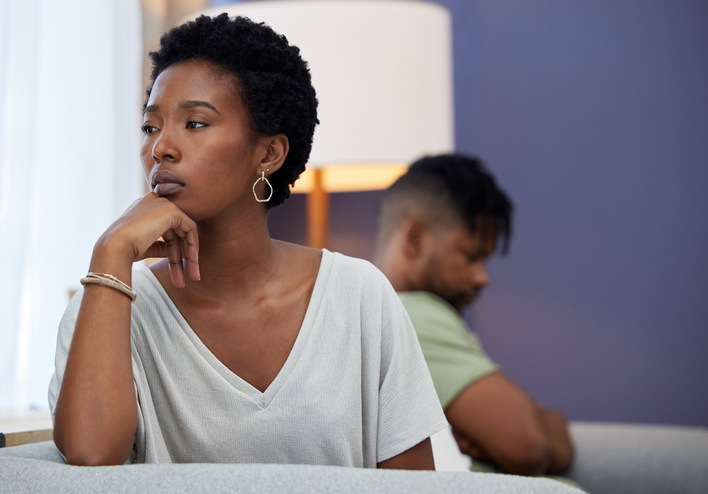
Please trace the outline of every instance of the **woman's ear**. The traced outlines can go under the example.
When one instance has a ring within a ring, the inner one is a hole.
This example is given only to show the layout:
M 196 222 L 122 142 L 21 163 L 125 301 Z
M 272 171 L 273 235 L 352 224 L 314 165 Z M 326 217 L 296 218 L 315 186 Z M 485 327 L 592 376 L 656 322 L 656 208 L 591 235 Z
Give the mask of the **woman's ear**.
M 284 134 L 275 134 L 277 135 L 264 137 L 260 144 L 263 150 L 262 157 L 259 167 L 259 172 L 256 174 L 260 174 L 260 170 L 268 169 L 267 176 L 278 170 L 283 164 L 288 153 L 289 149 L 289 142 L 288 137 Z

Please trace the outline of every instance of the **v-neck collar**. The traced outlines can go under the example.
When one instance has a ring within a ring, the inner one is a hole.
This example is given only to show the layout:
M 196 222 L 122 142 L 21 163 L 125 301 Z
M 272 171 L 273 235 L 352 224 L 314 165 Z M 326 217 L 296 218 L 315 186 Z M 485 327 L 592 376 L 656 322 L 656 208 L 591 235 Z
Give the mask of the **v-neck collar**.
M 322 304 L 322 300 L 325 295 L 334 254 L 323 248 L 318 272 L 303 321 L 293 346 L 286 360 L 277 375 L 264 392 L 262 392 L 233 372 L 216 357 L 201 340 L 188 323 L 152 271 L 145 265 L 140 266 L 140 270 L 145 273 L 150 283 L 154 286 L 170 309 L 180 327 L 198 352 L 213 369 L 236 389 L 247 396 L 262 408 L 266 408 L 283 386 L 294 370 L 306 345 L 313 328 L 317 313 Z

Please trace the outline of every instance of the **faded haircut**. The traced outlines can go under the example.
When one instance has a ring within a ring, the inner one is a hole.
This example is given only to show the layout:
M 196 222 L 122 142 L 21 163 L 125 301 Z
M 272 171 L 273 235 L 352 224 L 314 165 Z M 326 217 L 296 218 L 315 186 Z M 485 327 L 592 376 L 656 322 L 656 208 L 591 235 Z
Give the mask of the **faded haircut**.
M 497 241 L 501 240 L 501 254 L 508 253 L 512 230 L 513 205 L 505 193 L 498 187 L 494 178 L 479 158 L 455 154 L 425 157 L 413 163 L 405 174 L 398 179 L 391 187 L 382 193 L 379 204 L 377 221 L 378 225 L 377 244 L 382 245 L 388 241 L 400 224 L 412 217 L 418 217 L 431 228 L 447 228 L 458 225 L 467 226 L 471 232 L 480 232 L 483 241 L 493 234 Z

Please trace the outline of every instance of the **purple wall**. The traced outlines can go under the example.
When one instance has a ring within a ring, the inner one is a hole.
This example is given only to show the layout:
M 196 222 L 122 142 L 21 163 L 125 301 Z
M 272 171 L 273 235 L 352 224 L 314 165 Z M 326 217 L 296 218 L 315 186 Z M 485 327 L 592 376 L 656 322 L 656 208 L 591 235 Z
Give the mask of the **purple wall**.
M 701 1 L 506 1 L 440 0 L 454 15 L 456 137 L 458 150 L 483 156 L 517 205 L 516 232 L 509 257 L 491 261 L 492 285 L 479 303 L 465 314 L 490 353 L 514 379 L 545 404 L 562 409 L 571 419 L 708 425 L 708 260 L 708 3 Z M 366 258 L 372 255 L 377 192 L 332 196 L 331 249 Z M 305 242 L 304 197 L 296 197 L 270 215 L 273 237 Z

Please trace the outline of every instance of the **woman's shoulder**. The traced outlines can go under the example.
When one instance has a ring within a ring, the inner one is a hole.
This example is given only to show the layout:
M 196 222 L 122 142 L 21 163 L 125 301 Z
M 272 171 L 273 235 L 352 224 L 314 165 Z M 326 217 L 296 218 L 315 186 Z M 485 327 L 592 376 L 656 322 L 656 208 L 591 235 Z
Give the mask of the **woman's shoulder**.
M 328 270 L 330 277 L 330 282 L 333 289 L 344 290 L 349 293 L 358 293 L 363 299 L 379 301 L 396 297 L 394 290 L 386 276 L 373 264 L 367 260 L 324 250 L 323 255 L 323 269 L 325 269 L 325 261 L 329 258 Z
M 324 255 L 331 256 L 333 268 L 335 268 L 339 271 L 355 277 L 377 279 L 385 278 L 383 274 L 370 261 L 360 258 L 350 256 L 337 252 L 331 252 L 323 249 Z
M 331 287 L 344 286 L 351 288 L 357 285 L 371 289 L 390 285 L 386 277 L 370 262 L 364 259 L 353 257 L 337 252 L 330 251 L 326 249 L 315 249 L 308 247 L 279 241 L 279 246 L 287 256 L 288 264 L 299 269 L 304 265 L 315 263 L 315 275 Z

